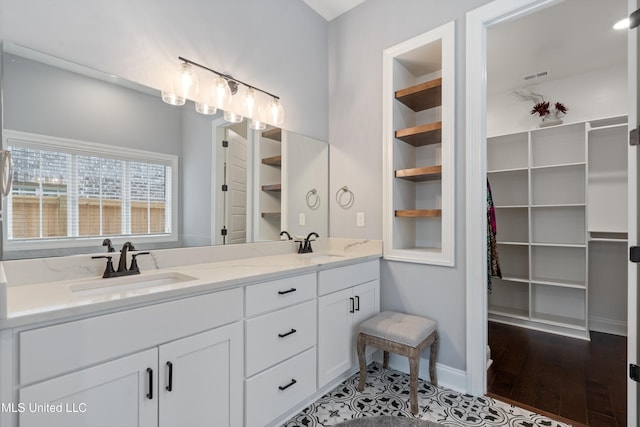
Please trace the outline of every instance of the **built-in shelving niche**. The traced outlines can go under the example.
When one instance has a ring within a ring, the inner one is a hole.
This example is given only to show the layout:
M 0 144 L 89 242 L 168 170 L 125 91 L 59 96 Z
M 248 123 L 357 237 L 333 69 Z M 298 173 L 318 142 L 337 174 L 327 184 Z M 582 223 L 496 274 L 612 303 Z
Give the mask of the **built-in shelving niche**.
M 385 50 L 383 62 L 384 86 L 384 176 L 384 255 L 386 259 L 450 266 L 454 266 L 454 164 L 453 160 L 454 98 L 454 24 L 453 22 Z

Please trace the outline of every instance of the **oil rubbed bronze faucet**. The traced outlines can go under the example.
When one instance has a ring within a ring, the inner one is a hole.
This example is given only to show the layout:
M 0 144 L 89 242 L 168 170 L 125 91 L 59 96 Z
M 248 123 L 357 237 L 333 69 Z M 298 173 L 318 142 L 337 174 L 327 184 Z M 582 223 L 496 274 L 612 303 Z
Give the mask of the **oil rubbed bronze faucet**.
M 136 257 L 140 255 L 147 255 L 151 252 L 140 252 L 132 253 L 132 260 L 129 268 L 127 268 L 127 253 L 131 251 L 135 251 L 134 245 L 130 242 L 125 242 L 120 252 L 120 257 L 117 270 L 114 269 L 111 255 L 92 256 L 92 259 L 97 259 L 106 258 L 107 260 L 106 266 L 102 277 L 107 278 L 139 274 L 141 273 L 136 260 Z M 111 248 L 111 242 L 106 238 L 102 245 Z M 113 250 L 109 250 L 109 252 L 116 252 Z M 104 243 L 108 241 L 108 244 Z
M 300 245 L 298 251 L 298 253 L 312 253 L 313 251 L 311 245 L 312 240 L 311 237 L 314 236 L 319 239 L 319 235 L 315 232 L 311 232 L 304 240 L 305 241 L 296 241 L 300 243 Z

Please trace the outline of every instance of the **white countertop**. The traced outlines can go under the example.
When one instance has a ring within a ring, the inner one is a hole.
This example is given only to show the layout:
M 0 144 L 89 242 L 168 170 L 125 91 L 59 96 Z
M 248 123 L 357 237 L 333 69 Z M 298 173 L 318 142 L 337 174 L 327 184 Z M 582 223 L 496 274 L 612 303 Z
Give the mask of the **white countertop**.
M 124 308 L 236 287 L 275 279 L 279 277 L 301 274 L 381 258 L 381 245 L 376 241 L 352 241 L 345 243 L 343 238 L 339 244 L 327 244 L 315 253 L 307 254 L 290 253 L 251 257 L 160 268 L 141 268 L 142 274 L 106 279 L 93 275 L 76 278 L 12 286 L 9 277 L 6 295 L 6 319 L 0 319 L 0 329 L 13 327 Z M 141 281 L 158 279 L 158 284 L 149 287 Z M 101 289 L 105 285 L 109 287 L 108 291 Z M 161 283 L 166 278 L 170 283 Z M 235 252 L 242 245 L 236 245 Z M 122 282 L 127 282 L 119 289 Z

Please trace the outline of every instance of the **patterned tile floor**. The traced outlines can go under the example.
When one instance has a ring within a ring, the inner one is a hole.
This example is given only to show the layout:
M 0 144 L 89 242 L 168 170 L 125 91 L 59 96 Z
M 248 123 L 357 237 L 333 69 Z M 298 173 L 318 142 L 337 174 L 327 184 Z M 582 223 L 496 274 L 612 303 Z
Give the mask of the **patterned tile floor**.
M 303 427 L 332 426 L 344 421 L 356 418 L 382 416 L 413 417 L 409 408 L 408 374 L 391 369 L 384 370 L 381 364 L 374 362 L 368 366 L 367 385 L 363 393 L 357 392 L 358 374 L 352 376 L 285 423 L 283 427 Z M 499 426 L 522 427 L 568 427 L 568 425 L 488 397 L 476 397 L 465 395 L 432 385 L 424 380 L 419 380 L 418 391 L 419 414 L 416 418 L 437 422 L 445 426 Z

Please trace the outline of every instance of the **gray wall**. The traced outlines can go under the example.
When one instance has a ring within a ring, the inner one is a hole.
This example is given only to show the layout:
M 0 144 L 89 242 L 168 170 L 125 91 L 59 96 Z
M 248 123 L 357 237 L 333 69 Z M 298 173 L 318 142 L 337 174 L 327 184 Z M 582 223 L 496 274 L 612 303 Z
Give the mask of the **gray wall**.
M 172 79 L 178 64 L 177 56 L 183 56 L 240 79 L 280 96 L 286 112 L 285 128 L 327 141 L 328 109 L 327 22 L 300 0 L 250 0 L 218 1 L 196 0 L 173 1 L 165 0 L 115 0 L 104 2 L 66 0 L 50 1 L 22 0 L 0 0 L 0 39 L 10 41 L 131 80 L 158 89 L 165 87 Z
M 385 261 L 382 266 L 381 308 L 398 310 L 428 316 L 438 320 L 441 334 L 441 349 L 438 362 L 453 368 L 466 370 L 465 316 L 465 188 L 464 184 L 465 144 L 464 108 L 465 32 L 465 13 L 490 1 L 488 0 L 462 0 L 453 2 L 441 0 L 368 0 L 359 6 L 331 22 L 329 32 L 329 76 L 330 110 L 329 123 L 331 196 L 345 184 L 355 193 L 355 203 L 351 209 L 345 210 L 332 203 L 330 214 L 330 235 L 334 237 L 356 237 L 380 239 L 382 235 L 382 50 L 453 20 L 456 20 L 456 136 L 455 140 L 456 190 L 456 255 L 454 268 L 441 267 Z M 356 227 L 356 215 L 358 211 L 365 212 L 365 227 Z

